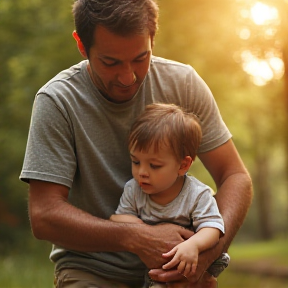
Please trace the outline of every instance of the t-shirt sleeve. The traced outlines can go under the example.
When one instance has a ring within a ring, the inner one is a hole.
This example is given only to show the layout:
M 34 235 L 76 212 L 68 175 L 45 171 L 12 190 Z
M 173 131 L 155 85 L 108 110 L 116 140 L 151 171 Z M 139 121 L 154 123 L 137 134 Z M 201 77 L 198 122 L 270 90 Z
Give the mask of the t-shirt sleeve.
M 71 188 L 76 168 L 76 159 L 74 149 L 74 145 L 71 126 L 69 122 L 68 118 L 63 109 L 56 104 L 50 97 L 45 94 L 38 94 L 35 99 L 33 107 L 29 133 L 23 167 L 20 176 L 20 180 L 27 182 L 31 179 L 46 181 L 61 184 Z
M 186 84 L 187 102 L 188 110 L 192 112 L 198 116 L 201 124 L 203 137 L 202 138 L 202 142 L 199 148 L 198 153 L 203 153 L 218 147 L 228 141 L 232 136 L 224 122 L 222 118 L 216 102 L 212 93 L 208 86 L 191 66 L 191 73 L 187 75 L 187 86 Z
M 133 186 L 135 185 L 131 185 L 131 181 L 129 181 L 129 182 L 125 184 L 124 190 L 119 203 L 117 210 L 116 209 L 115 214 L 127 214 L 134 215 L 138 218 L 137 211 L 135 197 L 136 189 L 133 189 Z
M 215 199 L 212 195 L 211 190 L 208 188 L 199 193 L 192 215 L 193 225 L 194 229 L 196 232 L 205 227 L 215 228 L 219 229 L 224 235 L 225 232 L 223 219 L 220 213 Z

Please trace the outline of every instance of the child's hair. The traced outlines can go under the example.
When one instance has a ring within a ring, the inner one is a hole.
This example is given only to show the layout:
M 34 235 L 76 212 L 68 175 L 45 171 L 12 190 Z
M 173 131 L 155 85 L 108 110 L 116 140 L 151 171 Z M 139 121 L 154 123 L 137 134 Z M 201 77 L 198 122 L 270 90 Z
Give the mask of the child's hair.
M 193 113 L 187 113 L 177 106 L 173 104 L 167 104 L 155 103 L 146 106 L 145 110 L 136 120 L 132 126 L 131 129 L 128 141 L 128 146 L 129 150 L 134 149 L 148 151 L 152 145 L 156 153 L 160 148 L 163 144 L 172 149 L 172 150 L 176 157 L 176 159 L 180 161 L 189 155 L 194 161 L 202 138 L 202 133 L 200 124 L 198 118 Z

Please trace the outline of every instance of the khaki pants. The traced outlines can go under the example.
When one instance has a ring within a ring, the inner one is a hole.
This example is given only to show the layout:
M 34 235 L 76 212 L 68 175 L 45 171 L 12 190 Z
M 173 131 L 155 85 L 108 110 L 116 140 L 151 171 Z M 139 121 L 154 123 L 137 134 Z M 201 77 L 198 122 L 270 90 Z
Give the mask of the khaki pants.
M 98 276 L 91 273 L 80 270 L 74 269 L 64 269 L 57 273 L 54 282 L 56 288 L 142 288 L 140 287 L 126 285 L 118 282 L 109 280 Z M 160 283 L 156 283 L 149 287 L 157 288 L 161 288 L 165 287 L 170 288 L 214 288 L 218 287 L 216 278 L 212 277 L 207 273 L 205 273 L 202 278 L 200 282 L 195 285 L 187 283 Z
M 205 272 L 204 274 L 197 284 L 192 284 L 188 282 L 184 282 L 180 283 L 181 282 L 175 283 L 162 283 L 164 284 L 159 283 L 155 283 L 148 287 L 151 288 L 217 288 L 218 286 L 217 278 L 214 277 L 209 274 L 210 273 Z
M 114 281 L 109 280 L 98 276 L 91 273 L 80 270 L 74 269 L 61 269 L 56 275 L 54 282 L 55 288 L 132 288 L 132 286 L 127 285 Z M 134 287 L 137 288 L 139 287 Z

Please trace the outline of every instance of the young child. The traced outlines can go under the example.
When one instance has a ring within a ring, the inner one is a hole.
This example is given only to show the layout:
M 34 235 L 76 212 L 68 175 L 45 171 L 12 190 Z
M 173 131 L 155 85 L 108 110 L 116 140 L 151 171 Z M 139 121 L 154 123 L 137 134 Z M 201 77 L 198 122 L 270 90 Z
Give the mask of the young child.
M 127 182 L 118 207 L 115 213 L 109 220 L 121 222 L 144 223 L 153 225 L 163 222 L 168 222 L 177 224 L 195 231 L 194 235 L 163 255 L 167 259 L 174 257 L 169 262 L 163 265 L 162 269 L 170 269 L 174 267 L 187 278 L 195 273 L 199 254 L 203 251 L 213 247 L 224 233 L 224 223 L 210 188 L 193 177 L 186 174 L 196 157 L 197 150 L 201 141 L 202 134 L 200 125 L 195 115 L 186 113 L 178 106 L 171 104 L 158 104 L 147 105 L 143 114 L 138 117 L 132 126 L 129 138 L 128 146 L 132 163 L 132 169 L 133 179 Z M 146 287 L 166 287 L 166 284 L 154 284 L 146 282 Z M 218 262 L 218 269 L 225 269 Z

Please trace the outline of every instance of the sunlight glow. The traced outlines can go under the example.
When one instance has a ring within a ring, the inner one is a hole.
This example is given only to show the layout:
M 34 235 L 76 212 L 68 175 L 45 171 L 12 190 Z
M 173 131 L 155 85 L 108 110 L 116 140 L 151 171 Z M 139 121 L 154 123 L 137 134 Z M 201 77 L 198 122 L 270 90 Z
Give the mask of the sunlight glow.
M 246 40 L 250 38 L 251 33 L 249 29 L 248 28 L 245 28 L 241 29 L 241 30 L 239 34 L 239 37 L 244 40 Z
M 273 40 L 277 36 L 278 29 L 281 22 L 279 13 L 276 7 L 268 5 L 256 0 L 254 3 L 249 2 L 249 5 L 240 10 L 240 14 L 243 19 L 245 19 L 245 26 L 238 30 L 239 39 L 246 41 L 246 46 L 252 43 L 251 49 L 240 51 L 240 60 L 237 56 L 238 61 L 242 63 L 242 69 L 250 76 L 252 81 L 255 85 L 262 86 L 266 85 L 270 81 L 276 79 L 276 80 L 281 79 L 284 73 L 284 63 L 282 57 L 281 49 L 277 43 L 277 41 L 273 41 L 275 44 L 268 43 L 267 47 L 260 41 Z M 254 41 L 260 40 L 259 45 Z M 249 19 L 253 21 L 248 21 Z
M 251 76 L 253 83 L 258 86 L 263 86 L 273 79 L 279 79 L 283 76 L 284 72 L 284 64 L 281 58 L 275 56 L 272 52 L 267 55 L 267 59 L 261 59 L 252 54 L 250 50 L 246 50 L 241 53 L 242 62 L 242 66 L 244 71 Z
M 250 9 L 252 19 L 256 25 L 264 25 L 272 21 L 274 21 L 278 19 L 279 18 L 278 11 L 275 7 L 271 7 L 260 2 L 256 2 L 256 4 Z

